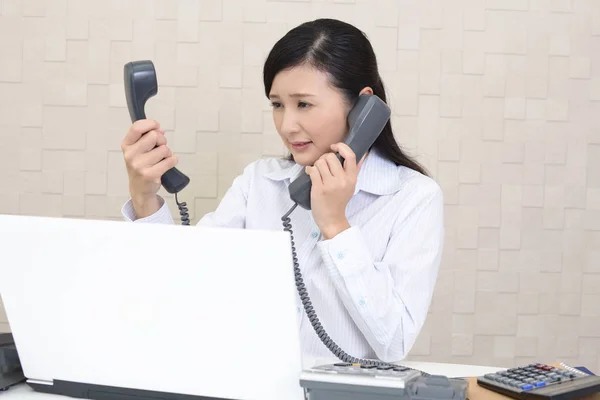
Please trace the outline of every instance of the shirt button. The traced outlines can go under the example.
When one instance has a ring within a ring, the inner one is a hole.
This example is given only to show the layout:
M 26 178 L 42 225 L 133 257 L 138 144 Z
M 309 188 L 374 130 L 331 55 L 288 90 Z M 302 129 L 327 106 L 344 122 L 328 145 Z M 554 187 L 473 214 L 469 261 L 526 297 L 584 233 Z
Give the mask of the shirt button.
M 300 313 L 300 309 L 301 310 L 299 306 L 297 308 L 297 313 Z
M 342 252 L 340 252 L 337 254 L 337 258 L 341 260 L 342 259 L 344 258 L 344 253 Z
M 319 233 L 315 231 L 316 232 L 312 232 L 312 235 L 311 233 L 312 238 L 317 238 L 319 235 Z
M 359 302 L 360 307 L 361 306 L 363 306 L 367 303 L 366 302 L 362 297 Z

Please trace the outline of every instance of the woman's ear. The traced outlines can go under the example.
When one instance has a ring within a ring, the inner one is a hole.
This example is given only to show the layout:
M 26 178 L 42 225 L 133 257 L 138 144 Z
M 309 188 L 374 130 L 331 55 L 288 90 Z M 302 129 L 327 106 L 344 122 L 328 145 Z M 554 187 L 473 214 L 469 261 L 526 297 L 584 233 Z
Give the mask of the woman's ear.
M 372 88 L 367 86 L 368 87 L 364 87 L 360 92 L 359 95 L 367 94 L 369 95 L 373 95 L 373 91 Z

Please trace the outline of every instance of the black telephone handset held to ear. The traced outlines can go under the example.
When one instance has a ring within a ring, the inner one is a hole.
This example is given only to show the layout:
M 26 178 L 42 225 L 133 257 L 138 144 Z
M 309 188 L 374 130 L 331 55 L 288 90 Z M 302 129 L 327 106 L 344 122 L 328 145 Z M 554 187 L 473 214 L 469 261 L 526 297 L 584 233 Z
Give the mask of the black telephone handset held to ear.
M 359 162 L 378 137 L 387 123 L 391 115 L 391 111 L 387 104 L 375 95 L 364 94 L 360 96 L 348 116 L 349 132 L 345 143 L 352 149 L 356 156 L 356 162 Z M 303 208 L 309 210 L 311 209 L 311 189 L 312 185 L 310 176 L 303 172 L 290 184 L 288 190 L 292 200 Z M 337 152 L 336 155 L 343 165 L 344 160 Z
M 158 87 L 155 68 L 153 62 L 148 60 L 142 60 L 126 63 L 124 67 L 124 79 L 125 93 L 127 104 L 132 122 L 146 118 L 145 111 L 145 104 L 147 100 L 157 94 Z M 161 182 L 166 191 L 171 194 L 177 193 L 186 187 L 190 181 L 188 177 L 174 167 L 164 173 L 161 178 Z

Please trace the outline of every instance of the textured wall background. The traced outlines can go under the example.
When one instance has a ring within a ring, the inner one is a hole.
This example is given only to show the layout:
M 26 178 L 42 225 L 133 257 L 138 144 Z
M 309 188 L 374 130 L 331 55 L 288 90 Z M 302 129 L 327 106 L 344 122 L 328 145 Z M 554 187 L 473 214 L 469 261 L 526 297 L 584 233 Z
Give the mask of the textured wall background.
M 540 360 L 581 363 L 600 371 L 600 3 L 596 0 L 377 0 L 296 1 L 232 0 L 0 0 L 0 213 L 110 219 L 120 219 L 120 206 L 128 199 L 128 185 L 119 144 L 130 123 L 123 98 L 122 65 L 130 60 L 150 58 L 156 63 L 160 87 L 158 95 L 148 103 L 148 115 L 160 121 L 192 184 L 183 193 L 195 218 L 213 209 L 241 168 L 255 158 L 283 154 L 262 89 L 261 65 L 272 44 L 291 27 L 310 18 L 329 16 L 355 23 L 369 35 L 377 52 L 393 111 L 393 125 L 403 146 L 425 163 L 444 188 L 447 214 L 447 246 L 431 313 L 410 358 L 423 360 L 504 365 Z M 9 330 L 4 316 L 0 316 L 0 330 Z

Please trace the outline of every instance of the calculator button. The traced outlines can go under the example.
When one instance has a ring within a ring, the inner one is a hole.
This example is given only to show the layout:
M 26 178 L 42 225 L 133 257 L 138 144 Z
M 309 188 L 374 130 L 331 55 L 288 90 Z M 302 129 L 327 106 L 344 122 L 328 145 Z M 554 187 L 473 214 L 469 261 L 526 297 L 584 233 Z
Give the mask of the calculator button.
M 526 384 L 522 386 L 521 385 L 521 389 L 526 391 L 527 390 L 532 390 L 533 388 L 534 387 L 530 384 Z
M 537 382 L 536 381 L 535 386 L 539 388 L 539 387 L 543 387 L 546 386 L 546 382 L 540 381 L 542 382 Z

